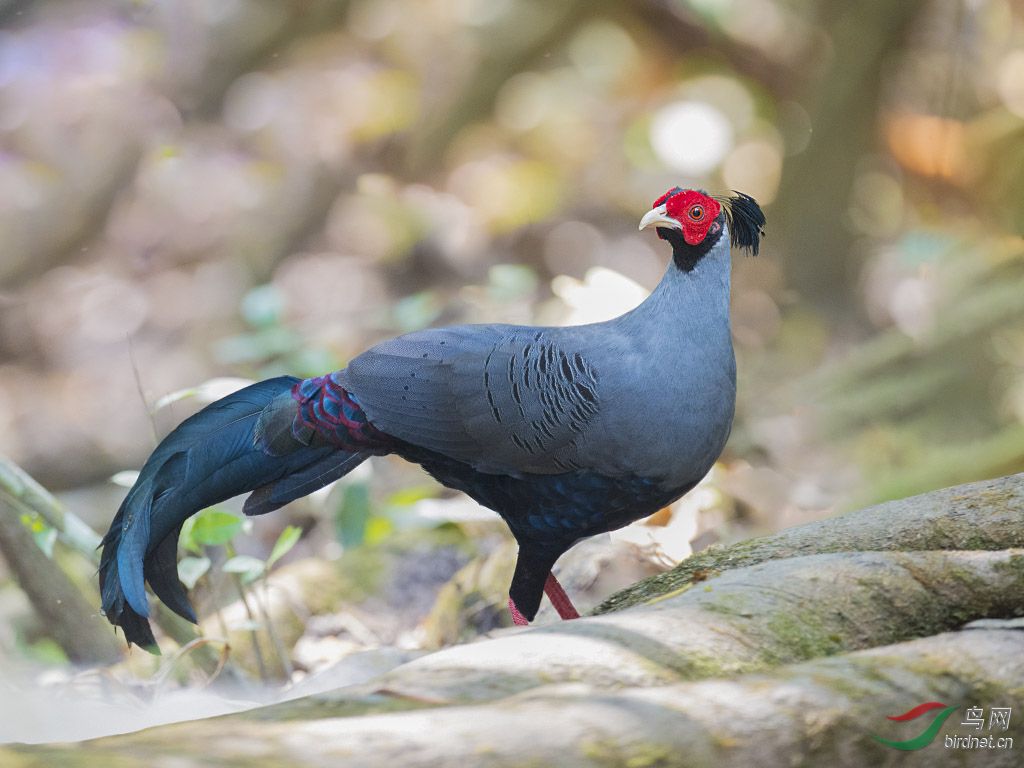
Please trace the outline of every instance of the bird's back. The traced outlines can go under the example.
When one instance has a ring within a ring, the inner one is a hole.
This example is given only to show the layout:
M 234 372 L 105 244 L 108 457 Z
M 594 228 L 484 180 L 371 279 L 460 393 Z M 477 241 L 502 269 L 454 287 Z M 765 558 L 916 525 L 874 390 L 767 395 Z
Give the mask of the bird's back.
M 667 341 L 643 332 L 621 318 L 604 323 L 573 327 L 540 327 L 497 325 L 472 325 L 422 331 L 387 341 L 355 358 L 340 378 L 376 428 L 403 441 L 466 464 L 483 473 L 515 476 L 561 474 L 584 470 L 611 476 L 643 476 L 663 486 L 684 487 L 703 476 L 719 453 L 730 430 L 735 394 L 735 368 L 727 328 L 714 339 L 677 334 Z

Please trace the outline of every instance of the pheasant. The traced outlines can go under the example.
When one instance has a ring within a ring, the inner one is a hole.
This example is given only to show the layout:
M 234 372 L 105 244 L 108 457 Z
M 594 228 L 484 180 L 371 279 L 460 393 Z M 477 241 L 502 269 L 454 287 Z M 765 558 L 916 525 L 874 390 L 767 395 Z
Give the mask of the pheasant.
M 442 484 L 465 493 L 503 518 L 520 546 L 507 604 L 516 625 L 534 619 L 545 592 L 564 619 L 579 616 L 551 571 L 557 559 L 580 539 L 625 526 L 682 497 L 704 477 L 725 447 L 734 415 L 736 370 L 730 330 L 730 244 L 757 254 L 766 219 L 754 199 L 742 193 L 721 196 L 675 187 L 660 197 L 640 221 L 640 230 L 653 226 L 672 249 L 672 259 L 661 282 L 641 305 L 614 320 L 575 327 L 536 327 L 496 324 L 427 329 L 388 340 L 355 357 L 346 368 L 315 378 L 279 377 L 256 383 L 209 405 L 174 429 L 150 455 L 103 538 L 99 576 L 104 614 L 112 624 L 122 627 L 128 643 L 154 647 L 145 582 L 171 610 L 193 622 L 197 620 L 176 570 L 177 541 L 184 520 L 205 507 L 246 492 L 245 515 L 263 515 L 335 481 L 371 456 L 394 454 L 419 465 Z

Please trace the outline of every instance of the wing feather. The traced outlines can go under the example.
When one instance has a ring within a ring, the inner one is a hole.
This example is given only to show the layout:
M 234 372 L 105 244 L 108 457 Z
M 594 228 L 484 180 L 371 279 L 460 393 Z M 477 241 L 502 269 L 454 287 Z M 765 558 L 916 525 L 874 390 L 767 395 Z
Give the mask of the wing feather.
M 373 348 L 354 359 L 345 371 L 344 382 L 377 428 L 404 441 L 468 463 L 485 472 L 561 473 L 577 468 L 578 442 L 600 409 L 600 389 L 598 371 L 555 330 L 498 325 L 426 330 L 399 337 Z

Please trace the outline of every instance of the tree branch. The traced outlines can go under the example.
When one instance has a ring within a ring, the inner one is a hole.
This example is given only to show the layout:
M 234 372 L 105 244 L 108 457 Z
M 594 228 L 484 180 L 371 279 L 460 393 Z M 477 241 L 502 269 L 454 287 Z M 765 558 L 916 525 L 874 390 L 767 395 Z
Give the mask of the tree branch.
M 81 663 L 111 663 L 121 658 L 121 652 L 114 634 L 99 611 L 90 605 L 56 562 L 46 556 L 21 521 L 24 506 L 4 491 L 0 491 L 0 552 L 6 560 L 49 635 L 59 644 L 71 661 Z

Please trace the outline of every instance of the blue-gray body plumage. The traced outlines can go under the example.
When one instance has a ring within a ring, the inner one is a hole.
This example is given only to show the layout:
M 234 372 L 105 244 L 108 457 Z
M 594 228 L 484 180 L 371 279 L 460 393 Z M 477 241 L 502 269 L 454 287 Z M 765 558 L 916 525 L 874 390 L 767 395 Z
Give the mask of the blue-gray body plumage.
M 729 239 L 724 237 L 688 272 L 672 265 L 647 301 L 619 318 L 586 326 L 542 328 L 506 325 L 474 325 L 421 331 L 389 340 L 356 357 L 339 377 L 378 429 L 402 440 L 464 462 L 484 474 L 557 474 L 582 468 L 614 476 L 643 474 L 667 488 L 682 487 L 704 476 L 721 451 L 731 428 L 735 399 L 735 364 L 729 322 Z
M 579 538 L 610 530 L 650 514 L 688 491 L 708 472 L 727 442 L 734 414 L 736 373 L 729 321 L 730 241 L 725 210 L 703 225 L 696 245 L 671 226 L 657 231 L 673 245 L 673 258 L 656 290 L 639 306 L 614 320 L 576 327 L 473 325 L 418 331 L 379 344 L 353 359 L 347 368 L 314 380 L 285 377 L 255 384 L 199 412 L 167 437 L 148 460 L 105 537 L 100 575 L 105 611 L 133 643 L 152 644 L 144 581 L 176 612 L 195 619 L 175 572 L 176 541 L 183 520 L 203 507 L 251 489 L 245 512 L 261 515 L 338 478 L 371 455 L 394 453 L 420 464 L 443 484 L 466 492 L 504 517 L 521 546 L 510 596 L 527 620 L 535 615 L 553 562 Z M 747 216 L 742 244 L 755 249 L 763 218 L 753 202 L 744 197 L 736 207 Z M 663 205 L 650 213 L 672 224 Z M 700 211 L 718 204 L 700 194 Z

